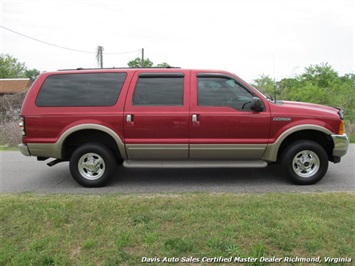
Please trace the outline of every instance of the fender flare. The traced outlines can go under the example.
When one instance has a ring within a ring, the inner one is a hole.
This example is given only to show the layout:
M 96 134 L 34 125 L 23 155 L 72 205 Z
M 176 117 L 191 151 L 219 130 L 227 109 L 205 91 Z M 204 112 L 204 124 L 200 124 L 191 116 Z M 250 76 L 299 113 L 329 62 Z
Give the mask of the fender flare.
M 57 154 L 56 158 L 61 158 L 62 156 L 62 148 L 63 144 L 67 138 L 69 136 L 73 133 L 74 133 L 81 130 L 96 130 L 101 131 L 109 135 L 113 138 L 117 145 L 119 151 L 124 161 L 127 157 L 125 146 L 120 137 L 116 133 L 116 132 L 109 128 L 105 126 L 96 124 L 81 124 L 72 127 L 68 129 L 63 133 L 55 144 L 56 148 L 57 147 L 56 151 L 60 153 L 58 154 Z
M 310 124 L 306 124 L 302 125 L 298 125 L 288 129 L 279 136 L 274 143 L 270 144 L 268 144 L 266 149 L 262 157 L 263 160 L 271 162 L 276 162 L 278 154 L 280 147 L 285 139 L 292 134 L 300 131 L 311 130 L 321 132 L 329 136 L 333 134 L 331 131 L 321 126 Z

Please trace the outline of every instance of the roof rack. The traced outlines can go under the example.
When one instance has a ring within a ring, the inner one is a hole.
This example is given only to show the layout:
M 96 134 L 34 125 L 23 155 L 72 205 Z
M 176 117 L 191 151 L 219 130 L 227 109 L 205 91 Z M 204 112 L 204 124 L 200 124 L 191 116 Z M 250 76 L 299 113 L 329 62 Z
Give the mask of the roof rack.
M 121 69 L 181 69 L 181 67 L 176 67 L 169 66 L 165 67 L 120 67 L 102 68 L 85 68 L 67 69 L 60 69 L 57 71 L 66 71 L 83 70 L 104 70 Z

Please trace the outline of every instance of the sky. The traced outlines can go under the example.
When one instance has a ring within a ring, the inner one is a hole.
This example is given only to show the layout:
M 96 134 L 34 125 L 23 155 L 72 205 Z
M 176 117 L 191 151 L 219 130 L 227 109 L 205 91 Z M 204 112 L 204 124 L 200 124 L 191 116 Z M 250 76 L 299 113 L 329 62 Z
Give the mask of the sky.
M 12 55 L 30 69 L 35 68 L 41 71 L 49 71 L 79 67 L 88 68 L 97 67 L 96 52 L 98 46 L 104 46 L 103 59 L 104 67 L 126 67 L 129 61 L 141 56 L 141 49 L 144 48 L 144 56 L 156 64 L 166 62 L 173 66 L 197 69 L 219 69 L 233 72 L 249 83 L 263 75 L 267 75 L 278 80 L 291 77 L 304 72 L 305 67 L 322 63 L 328 63 L 341 75 L 348 73 L 355 73 L 355 0 L 273 0 L 159 0 L 125 0 L 107 1 L 49 0 L 43 1 L 27 0 L 23 1 L 9 0 L 0 0 L 0 53 Z

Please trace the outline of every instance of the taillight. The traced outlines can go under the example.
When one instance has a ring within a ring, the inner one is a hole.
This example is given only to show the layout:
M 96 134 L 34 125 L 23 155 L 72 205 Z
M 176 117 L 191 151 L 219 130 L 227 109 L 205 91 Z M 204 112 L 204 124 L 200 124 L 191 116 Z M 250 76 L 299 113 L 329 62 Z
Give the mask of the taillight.
M 25 126 L 25 118 L 22 116 L 20 116 L 19 127 L 20 127 L 22 136 L 25 136 L 26 135 Z

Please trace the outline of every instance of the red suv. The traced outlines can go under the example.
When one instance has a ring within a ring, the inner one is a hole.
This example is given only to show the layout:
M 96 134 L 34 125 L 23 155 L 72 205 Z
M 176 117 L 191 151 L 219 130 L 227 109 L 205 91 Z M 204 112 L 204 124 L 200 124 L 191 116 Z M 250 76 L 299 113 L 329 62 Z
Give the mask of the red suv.
M 271 163 L 280 163 L 291 180 L 298 184 L 312 184 L 317 182 L 327 173 L 328 161 L 336 163 L 346 154 L 349 142 L 344 130 L 343 113 L 341 109 L 314 104 L 271 100 L 233 74 L 217 70 L 196 70 L 173 68 L 145 68 L 139 69 L 82 69 L 43 73 L 36 80 L 28 92 L 22 108 L 20 125 L 23 136 L 23 143 L 18 146 L 23 154 L 29 156 L 37 156 L 40 161 L 50 158 L 56 158 L 47 165 L 52 166 L 61 161 L 69 161 L 72 176 L 81 185 L 90 187 L 103 186 L 114 176 L 117 163 L 122 163 L 126 167 L 251 167 L 265 167 Z

